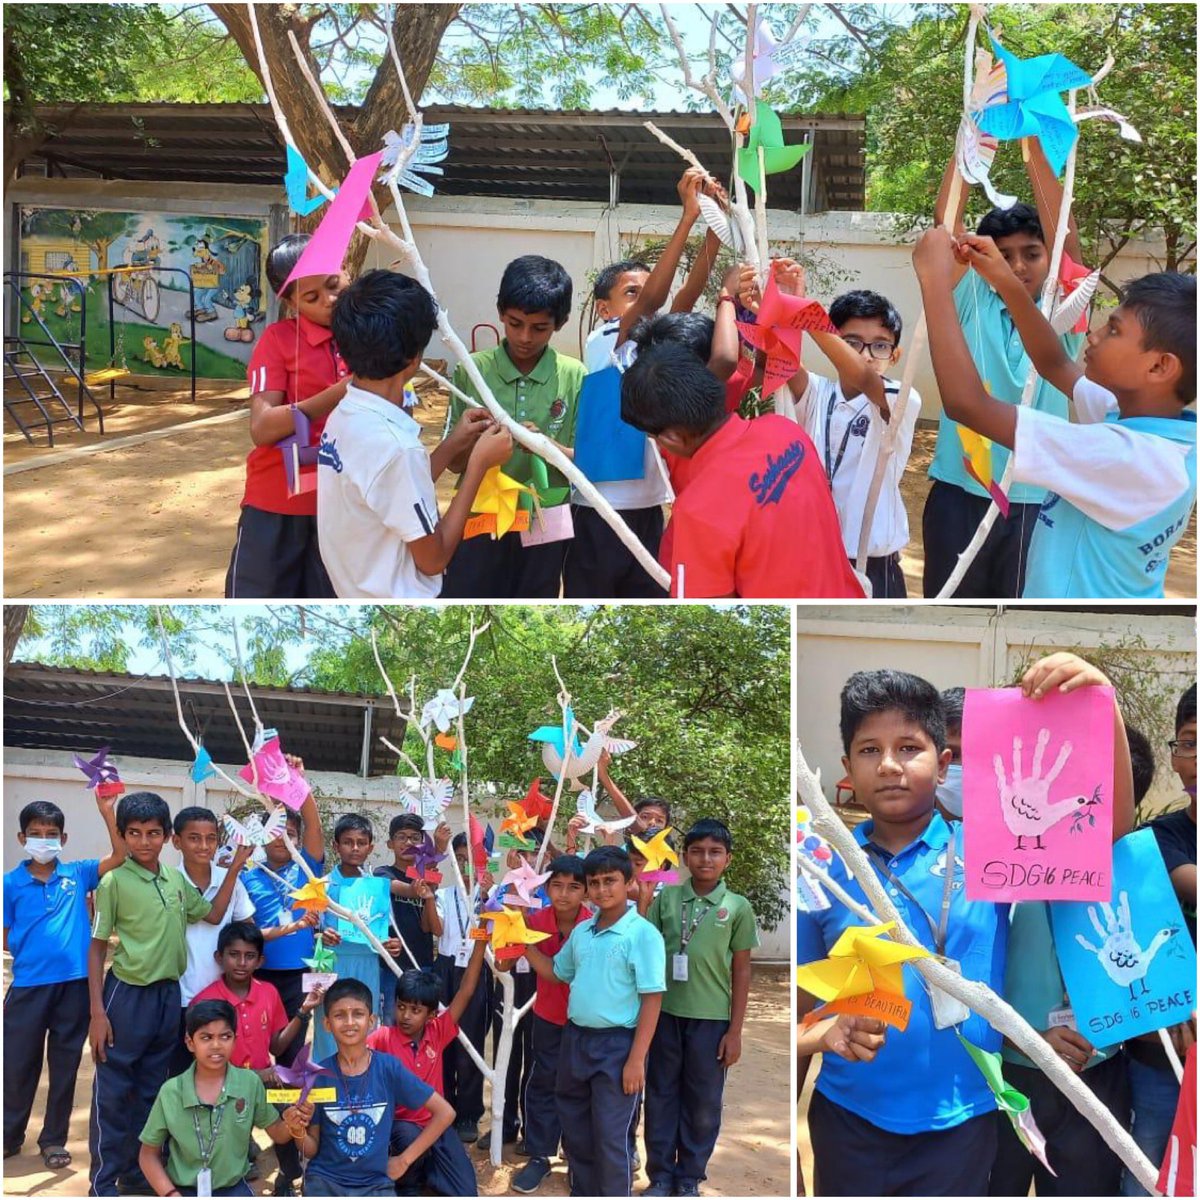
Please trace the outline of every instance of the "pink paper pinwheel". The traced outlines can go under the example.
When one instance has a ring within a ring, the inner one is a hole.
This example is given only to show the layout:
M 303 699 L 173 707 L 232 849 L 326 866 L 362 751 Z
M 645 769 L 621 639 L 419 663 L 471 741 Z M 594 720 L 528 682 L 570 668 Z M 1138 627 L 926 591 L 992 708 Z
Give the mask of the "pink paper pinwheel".
M 271 737 L 253 754 L 253 763 L 242 768 L 238 773 L 241 778 L 253 784 L 255 780 L 255 767 L 257 767 L 257 787 L 264 795 L 281 802 L 294 811 L 299 811 L 311 790 L 303 775 L 293 769 L 284 758 L 278 737 Z
M 291 1067 L 287 1067 L 281 1064 L 276 1065 L 275 1072 L 284 1083 L 300 1089 L 298 1103 L 305 1103 L 319 1076 L 334 1074 L 330 1070 L 310 1062 L 310 1047 L 305 1045 L 295 1059 Z
M 550 872 L 540 874 L 526 862 L 522 861 L 519 867 L 509 870 L 501 881 L 502 886 L 507 885 L 509 889 L 504 898 L 506 904 L 520 907 L 539 908 L 543 906 L 542 901 L 532 893 L 550 879 Z
M 817 301 L 780 293 L 773 273 L 768 280 L 754 324 L 739 322 L 738 329 L 745 341 L 768 356 L 761 393 L 764 397 L 771 396 L 796 373 L 800 364 L 800 348 L 803 331 L 837 332 L 824 308 Z

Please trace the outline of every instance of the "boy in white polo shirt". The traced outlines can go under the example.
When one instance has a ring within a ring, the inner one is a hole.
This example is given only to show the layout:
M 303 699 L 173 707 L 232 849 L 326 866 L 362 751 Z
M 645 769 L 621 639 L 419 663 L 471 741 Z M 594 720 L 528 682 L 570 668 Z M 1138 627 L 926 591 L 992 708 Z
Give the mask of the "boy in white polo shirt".
M 1083 370 L 1068 355 L 991 238 L 963 234 L 956 240 L 941 227 L 928 231 L 917 244 L 914 259 L 928 319 L 931 355 L 947 415 L 1013 452 L 1014 482 L 1044 486 L 1048 492 L 1037 514 L 1025 577 L 1023 598 L 1162 598 L 1170 552 L 1187 526 L 1196 499 L 1196 422 L 1188 407 L 1195 398 L 1196 278 L 1171 271 L 1148 275 L 1126 284 L 1121 304 L 1088 337 Z M 1039 410 L 999 403 L 983 387 L 947 297 L 957 258 L 970 264 L 1001 296 L 1038 375 L 1073 399 L 1076 424 Z
M 404 387 L 420 366 L 422 354 L 436 326 L 436 301 L 420 284 L 398 273 L 377 269 L 362 276 L 340 295 L 331 326 L 341 354 L 353 374 L 344 399 L 323 431 L 318 458 L 318 530 L 324 538 L 321 555 L 339 598 L 435 598 L 441 590 L 441 574 L 459 542 L 483 475 L 512 454 L 512 436 L 482 409 L 467 410 L 449 436 L 429 455 L 421 444 L 419 424 L 402 410 Z M 451 460 L 469 451 L 469 462 L 445 516 L 439 520 L 434 483 Z

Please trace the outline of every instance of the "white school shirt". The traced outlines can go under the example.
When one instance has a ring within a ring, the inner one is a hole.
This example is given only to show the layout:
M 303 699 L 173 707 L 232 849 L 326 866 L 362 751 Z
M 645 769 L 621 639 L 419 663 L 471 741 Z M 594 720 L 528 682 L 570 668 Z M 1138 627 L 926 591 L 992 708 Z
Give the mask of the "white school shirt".
M 438 955 L 451 958 L 455 957 L 467 938 L 472 924 L 472 912 L 478 897 L 478 884 L 472 890 L 472 905 L 468 907 L 457 887 L 452 884 L 447 884 L 437 890 L 435 897 L 438 911 L 442 922 L 443 931 L 438 941 Z
M 187 966 L 179 981 L 182 1006 L 187 1007 L 196 995 L 221 977 L 221 971 L 214 958 L 221 929 L 235 920 L 249 920 L 255 916 L 255 907 L 240 879 L 236 883 L 225 914 L 218 925 L 202 920 L 189 923 L 186 930 Z M 202 890 L 203 897 L 211 903 L 227 874 L 227 869 L 213 863 L 210 868 L 211 878 L 209 886 Z M 190 884 L 200 890 L 181 861 L 179 869 Z
M 654 440 L 647 436 L 644 456 L 643 475 L 641 479 L 598 482 L 594 485 L 617 511 L 656 507 L 674 500 L 674 496 Z M 589 374 L 605 369 L 616 361 L 622 372 L 631 364 L 633 344 L 627 341 L 615 354 L 615 345 L 620 323 L 619 317 L 605 322 L 589 335 L 584 348 L 584 365 Z M 570 502 L 576 505 L 592 508 L 591 502 L 573 488 Z
M 810 372 L 807 389 L 795 405 L 795 416 L 814 444 L 830 484 L 847 556 L 857 560 L 859 539 L 869 489 L 889 427 L 865 394 L 846 401 L 838 381 Z M 875 512 L 868 549 L 869 557 L 883 557 L 902 550 L 909 541 L 908 518 L 900 491 L 900 480 L 910 455 L 921 403 L 918 391 L 912 387 L 895 448 L 883 480 Z M 894 409 L 901 384 L 886 377 L 883 381 L 889 408 Z
M 318 536 L 322 559 L 339 598 L 434 599 L 441 591 L 441 575 L 425 575 L 418 569 L 406 544 L 432 534 L 438 522 L 438 509 L 428 454 L 420 442 L 420 426 L 402 408 L 352 384 L 324 426 L 318 454 Z

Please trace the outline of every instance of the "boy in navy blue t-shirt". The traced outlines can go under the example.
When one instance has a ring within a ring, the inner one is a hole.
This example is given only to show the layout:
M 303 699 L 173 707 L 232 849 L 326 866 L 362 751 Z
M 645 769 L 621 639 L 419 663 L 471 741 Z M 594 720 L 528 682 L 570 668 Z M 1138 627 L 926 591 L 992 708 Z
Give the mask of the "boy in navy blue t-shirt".
M 4 1002 L 4 1158 L 20 1152 L 35 1097 L 49 1036 L 49 1080 L 46 1113 L 38 1144 L 45 1165 L 54 1171 L 68 1166 L 72 1158 L 65 1148 L 74 1100 L 75 1082 L 89 1025 L 87 970 L 90 922 L 87 900 L 102 876 L 122 862 L 126 851 L 115 822 L 115 797 L 106 800 L 97 795 L 97 803 L 110 835 L 111 853 L 105 859 L 64 862 L 59 857 L 66 840 L 64 812 L 49 801 L 33 801 L 20 811 L 18 840 L 30 859 L 3 876 L 4 948 L 13 955 L 13 981 Z

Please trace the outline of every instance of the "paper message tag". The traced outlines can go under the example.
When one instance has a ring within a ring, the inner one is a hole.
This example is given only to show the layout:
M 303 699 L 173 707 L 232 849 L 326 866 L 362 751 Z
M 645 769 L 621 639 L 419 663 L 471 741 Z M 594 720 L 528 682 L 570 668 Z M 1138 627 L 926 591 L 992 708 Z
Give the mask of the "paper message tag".
M 672 954 L 672 980 L 676 982 L 688 982 L 688 957 L 685 953 Z
M 497 518 L 495 513 L 484 513 L 470 517 L 465 524 L 463 534 L 463 540 L 487 534 L 494 537 L 497 530 Z M 510 531 L 524 532 L 528 530 L 530 525 L 530 514 L 528 510 L 520 509 L 516 513 Z
M 478 941 L 486 941 L 490 940 L 490 932 L 487 928 L 481 927 L 476 927 L 469 932 L 468 936 L 471 940 Z
M 966 1004 L 934 984 L 931 988 L 932 1009 L 935 1027 L 940 1030 L 951 1028 L 970 1017 L 970 1010 Z M 942 965 L 961 977 L 962 971 L 961 966 L 956 960 L 941 958 Z
M 296 1088 L 266 1089 L 266 1097 L 269 1103 L 288 1105 L 295 1104 L 299 1101 L 300 1089 Z M 337 1097 L 336 1088 L 332 1087 L 310 1089 L 307 1102 L 314 1103 L 326 1103 L 335 1101 Z
M 316 986 L 327 990 L 338 978 L 338 974 L 334 972 L 304 972 L 302 976 L 302 989 L 307 996 Z
M 523 547 L 535 546 L 574 538 L 574 532 L 570 506 L 564 504 L 551 507 L 542 507 L 539 512 L 534 513 L 531 527 L 519 535 Z
M 804 1018 L 803 1024 L 808 1027 L 835 1014 L 872 1017 L 901 1031 L 907 1028 L 911 1014 L 912 1004 L 905 997 L 879 990 L 866 994 L 840 998 L 815 1009 Z

